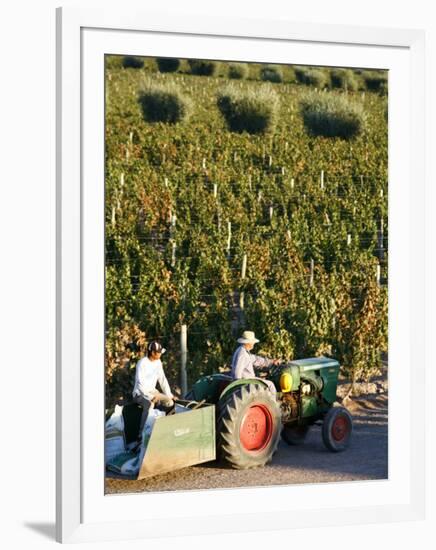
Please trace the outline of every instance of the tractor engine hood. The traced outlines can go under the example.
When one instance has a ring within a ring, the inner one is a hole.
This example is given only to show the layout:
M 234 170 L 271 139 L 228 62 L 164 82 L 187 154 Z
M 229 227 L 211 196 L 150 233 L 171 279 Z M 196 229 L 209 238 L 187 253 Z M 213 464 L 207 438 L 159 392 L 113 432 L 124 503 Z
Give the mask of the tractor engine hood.
M 301 373 L 308 371 L 331 367 L 338 368 L 340 364 L 335 359 L 322 356 L 318 357 L 308 358 L 298 360 L 294 360 L 289 363 L 289 365 L 294 365 L 299 367 Z
M 339 369 L 339 363 L 334 359 L 323 356 L 296 360 L 271 368 L 271 377 L 277 389 L 285 393 L 298 390 L 301 382 L 306 381 L 311 383 L 316 391 L 322 391 L 329 381 L 334 381 L 335 385 Z

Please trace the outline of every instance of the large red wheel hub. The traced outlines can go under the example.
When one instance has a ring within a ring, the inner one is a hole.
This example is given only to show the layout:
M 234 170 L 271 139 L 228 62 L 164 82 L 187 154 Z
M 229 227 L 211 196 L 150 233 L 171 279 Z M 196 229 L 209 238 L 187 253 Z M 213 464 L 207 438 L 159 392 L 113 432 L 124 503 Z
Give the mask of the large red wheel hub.
M 349 432 L 349 423 L 346 417 L 339 414 L 334 421 L 331 429 L 332 431 L 332 436 L 335 441 L 341 441 L 346 438 Z
M 271 439 L 273 430 L 273 419 L 270 411 L 267 406 L 258 404 L 249 407 L 242 420 L 240 428 L 240 440 L 242 445 L 247 451 L 258 452 L 262 450 L 267 446 Z

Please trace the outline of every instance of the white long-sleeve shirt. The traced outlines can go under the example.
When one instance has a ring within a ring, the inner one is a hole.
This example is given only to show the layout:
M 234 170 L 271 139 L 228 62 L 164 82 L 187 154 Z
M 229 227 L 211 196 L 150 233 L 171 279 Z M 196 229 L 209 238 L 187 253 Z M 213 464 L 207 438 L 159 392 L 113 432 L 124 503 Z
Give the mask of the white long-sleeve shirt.
M 254 368 L 256 366 L 266 367 L 272 365 L 272 360 L 252 354 L 242 345 L 237 348 L 232 357 L 231 374 L 234 379 L 249 378 L 255 378 L 256 374 Z
M 158 382 L 162 392 L 169 397 L 173 398 L 169 384 L 165 376 L 161 360 L 159 359 L 152 361 L 146 356 L 137 362 L 134 388 L 132 393 L 134 397 L 137 395 L 142 395 L 150 400 L 157 392 L 156 385 Z

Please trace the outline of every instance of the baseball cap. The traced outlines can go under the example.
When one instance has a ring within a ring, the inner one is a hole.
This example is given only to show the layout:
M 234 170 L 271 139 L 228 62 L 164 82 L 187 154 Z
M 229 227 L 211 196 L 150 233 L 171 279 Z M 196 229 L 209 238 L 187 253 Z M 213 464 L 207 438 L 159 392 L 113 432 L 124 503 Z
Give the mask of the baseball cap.
M 149 352 L 155 352 L 163 354 L 165 353 L 166 349 L 162 347 L 162 346 L 159 342 L 155 341 L 151 341 L 148 345 L 147 349 L 148 349 Z

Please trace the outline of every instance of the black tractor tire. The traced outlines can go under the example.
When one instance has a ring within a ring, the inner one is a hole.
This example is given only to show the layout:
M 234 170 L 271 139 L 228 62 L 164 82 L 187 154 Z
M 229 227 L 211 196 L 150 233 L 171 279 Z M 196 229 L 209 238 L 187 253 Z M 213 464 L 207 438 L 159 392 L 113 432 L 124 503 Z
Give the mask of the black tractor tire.
M 289 445 L 298 445 L 303 444 L 305 440 L 308 432 L 309 432 L 310 426 L 308 425 L 297 426 L 291 425 L 284 425 L 282 431 L 282 439 Z
M 353 422 L 352 417 L 348 410 L 345 407 L 339 406 L 337 407 L 332 407 L 325 416 L 322 427 L 322 438 L 325 445 L 331 452 L 339 452 L 345 450 L 350 444 L 353 427 Z
M 218 405 L 217 440 L 218 458 L 226 462 L 235 469 L 246 469 L 260 467 L 270 462 L 279 442 L 281 429 L 281 416 L 279 406 L 273 393 L 266 387 L 260 384 L 246 384 L 235 389 L 228 398 Z

